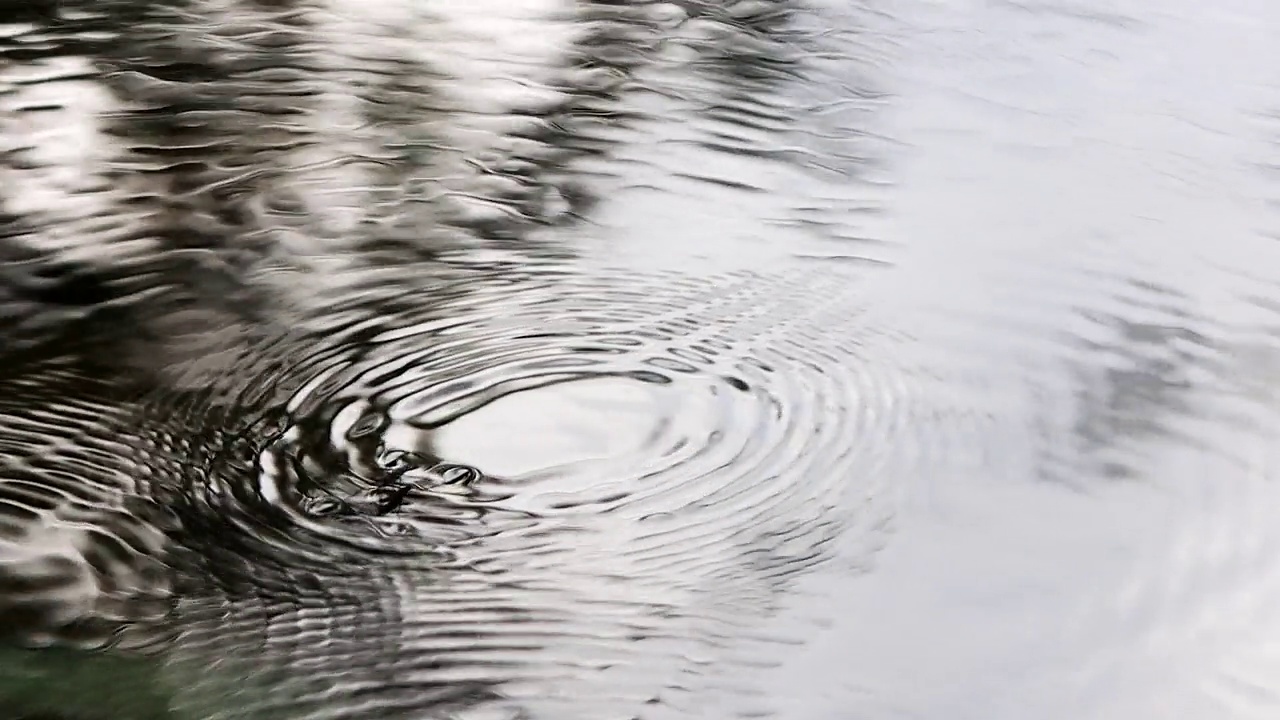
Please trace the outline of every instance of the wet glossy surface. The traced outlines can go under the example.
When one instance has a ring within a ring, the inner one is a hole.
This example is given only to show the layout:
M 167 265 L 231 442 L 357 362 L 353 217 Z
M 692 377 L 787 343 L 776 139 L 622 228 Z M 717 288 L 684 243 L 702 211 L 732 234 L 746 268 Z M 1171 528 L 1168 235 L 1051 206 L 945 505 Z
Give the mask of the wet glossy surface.
M 156 649 L 179 717 L 290 717 L 970 719 L 1272 718 L 1280 711 L 1280 490 L 1276 484 L 1280 307 L 1276 165 L 1280 12 L 1260 0 L 1211 3 L 1092 0 L 582 4 L 574 17 L 547 3 L 443 3 L 407 37 L 425 50 L 410 63 L 390 38 L 410 6 L 385 3 L 385 17 L 334 2 L 304 29 L 335 67 L 318 94 L 263 93 L 306 118 L 246 126 L 260 99 L 236 95 L 214 110 L 178 107 L 171 88 L 117 77 L 67 115 L 135 108 L 110 120 L 131 151 L 157 144 L 147 113 L 176 114 L 198 138 L 100 163 L 127 173 L 106 191 L 89 187 L 15 109 L 34 89 L 82 82 L 12 82 L 32 46 L 5 39 L 9 151 L 0 199 L 34 231 L 22 241 L 102 264 L 88 237 L 130 248 L 111 228 L 209 212 L 229 239 L 221 255 L 249 259 L 251 296 L 272 298 L 239 316 L 239 296 L 189 280 L 180 294 L 212 327 L 192 349 L 173 317 L 150 309 L 165 366 L 143 395 L 72 383 L 24 355 L 22 371 L 74 398 L 61 405 L 16 379 L 3 413 L 22 418 L 36 400 L 55 409 L 9 431 L 8 472 L 22 474 L 63 450 L 37 445 L 74 406 L 156 430 L 113 440 L 149 472 L 123 495 L 153 493 L 177 515 L 164 589 L 175 605 L 162 620 L 125 605 L 126 646 Z M 28 543 L 0 534 L 0 580 L 21 571 Z M 224 28 L 243 53 L 217 73 L 278 45 Z M 305 70 L 249 78 L 272 88 L 314 87 Z M 190 206 L 168 207 L 168 172 L 195 188 Z M 121 55 L 108 61 L 177 74 L 188 66 Z M 281 126 L 317 145 L 272 154 Z M 181 232 L 140 251 L 186 257 Z M 240 204 L 253 220 L 230 220 L 200 202 Z M 247 162 L 278 168 L 279 183 L 237 172 Z M 7 508 L 31 488 L 4 476 Z M 8 321 L 24 339 L 55 324 Z M 125 207 L 115 192 L 160 196 Z M 107 371 L 87 360 L 71 374 Z

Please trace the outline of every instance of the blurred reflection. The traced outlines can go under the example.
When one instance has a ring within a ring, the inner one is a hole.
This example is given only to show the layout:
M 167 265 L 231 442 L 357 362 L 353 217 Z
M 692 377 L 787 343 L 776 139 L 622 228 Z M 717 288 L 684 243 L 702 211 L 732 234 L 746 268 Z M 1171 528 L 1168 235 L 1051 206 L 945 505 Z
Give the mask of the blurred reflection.
M 1052 458 L 1044 468 L 1048 478 L 1078 487 L 1088 483 L 1089 479 L 1132 480 L 1145 476 L 1148 465 L 1166 442 L 1195 447 L 1201 443 L 1184 421 L 1203 412 L 1197 400 L 1205 378 L 1217 375 L 1217 347 L 1199 330 L 1210 323 L 1193 313 L 1191 300 L 1176 288 L 1158 283 L 1130 279 L 1106 296 L 1077 311 L 1088 325 L 1075 335 L 1068 367 L 1075 386 L 1075 418 L 1072 425 L 1073 447 L 1048 449 Z

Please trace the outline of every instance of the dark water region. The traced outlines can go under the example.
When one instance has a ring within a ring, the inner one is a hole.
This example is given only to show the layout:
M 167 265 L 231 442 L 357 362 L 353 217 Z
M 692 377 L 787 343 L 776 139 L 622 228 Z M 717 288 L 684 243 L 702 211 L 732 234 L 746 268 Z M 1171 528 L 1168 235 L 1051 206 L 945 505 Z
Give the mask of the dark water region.
M 1276 198 L 1279 10 L 1260 0 L 1062 0 L 673 2 L 270 3 L 37 3 L 0 21 L 0 572 L 0 705 L 28 718 L 355 718 L 1242 719 L 1280 714 L 1280 539 L 1275 462 L 1280 332 Z

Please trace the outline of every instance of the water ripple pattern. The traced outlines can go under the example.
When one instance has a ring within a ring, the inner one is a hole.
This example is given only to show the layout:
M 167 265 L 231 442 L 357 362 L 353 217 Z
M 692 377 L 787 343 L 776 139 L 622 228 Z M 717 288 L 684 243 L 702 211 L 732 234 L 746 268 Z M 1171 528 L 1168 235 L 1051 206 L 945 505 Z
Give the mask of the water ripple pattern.
M 825 2 L 576 2 L 368 3 L 340 0 L 93 3 L 68 0 L 0 23 L 0 251 L 23 262 L 0 270 L 6 339 L 0 357 L 20 370 L 0 381 L 12 444 L 0 444 L 0 504 L 9 514 L 0 579 L 50 602 L 21 639 L 87 650 L 69 662 L 138 662 L 131 680 L 84 693 L 44 693 L 42 710 L 70 695 L 95 698 L 94 713 L 242 719 L 703 717 L 724 705 L 751 717 L 771 711 L 755 680 L 842 610 L 829 602 L 800 628 L 777 622 L 812 575 L 856 576 L 893 522 L 896 483 L 913 462 L 949 451 L 953 397 L 907 362 L 913 338 L 880 314 L 860 266 L 892 266 L 881 232 L 889 143 L 876 126 L 889 104 L 886 19 L 872 9 Z M 66 529 L 52 559 L 22 563 L 44 525 Z M 141 686 L 161 707 L 116 706 Z M 0 681 L 30 667 L 0 654 Z
M 320 351 L 301 364 L 307 376 L 284 405 L 279 440 L 263 447 L 256 463 L 256 496 L 285 512 L 295 532 L 288 546 L 267 552 L 266 539 L 281 529 L 253 528 L 235 565 L 256 568 L 259 554 L 284 560 L 277 570 L 304 588 L 300 575 L 351 571 L 345 565 L 318 571 L 309 555 L 345 546 L 359 582 L 324 591 L 324 602 L 342 606 L 358 588 L 377 593 L 389 607 L 352 606 L 325 619 L 388 635 L 355 641 L 351 653 L 380 651 L 395 661 L 397 682 L 370 687 L 370 700 L 390 713 L 477 703 L 519 717 L 592 717 L 647 708 L 645 716 L 694 711 L 731 687 L 747 693 L 752 660 L 733 655 L 775 611 L 795 577 L 831 558 L 832 546 L 852 534 L 876 534 L 892 507 L 883 487 L 886 450 L 910 423 L 910 403 L 876 360 L 878 349 L 903 342 L 862 319 L 857 275 L 826 270 L 771 276 L 748 272 L 696 279 L 679 273 L 585 272 L 580 268 L 512 292 L 494 293 L 485 286 L 511 282 L 505 274 L 475 275 L 452 307 L 447 294 L 412 324 L 384 323 L 356 352 Z M 301 667 L 345 667 L 337 684 L 372 682 L 357 655 L 313 657 L 285 628 L 304 620 L 300 609 L 264 606 L 262 616 L 246 611 L 234 577 L 214 563 L 207 568 L 223 589 L 188 603 L 189 630 L 175 657 L 227 656 L 230 669 L 184 692 L 192 708 L 226 699 L 225 679 L 266 663 L 284 678 L 258 701 L 247 688 L 235 691 L 236 702 L 264 713 L 308 710 L 308 717 L 348 717 L 356 709 L 333 700 L 334 687 L 299 678 Z M 542 444 L 577 437 L 581 446 L 557 451 Z M 306 550 L 308 536 L 326 544 Z

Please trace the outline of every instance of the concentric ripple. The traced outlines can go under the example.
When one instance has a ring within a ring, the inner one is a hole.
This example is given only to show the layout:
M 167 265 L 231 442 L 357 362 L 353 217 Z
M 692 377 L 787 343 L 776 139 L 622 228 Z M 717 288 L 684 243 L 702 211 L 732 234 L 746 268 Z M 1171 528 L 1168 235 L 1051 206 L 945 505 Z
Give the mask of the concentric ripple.
M 361 684 L 364 665 L 294 647 L 263 655 L 259 645 L 303 618 L 308 586 L 324 596 L 326 624 L 345 616 L 352 632 L 368 632 L 351 650 L 395 657 L 396 672 L 369 684 L 370 697 L 401 710 L 441 706 L 421 689 L 473 683 L 479 694 L 464 702 L 557 717 L 595 717 L 681 703 L 681 696 L 744 680 L 732 667 L 732 650 L 774 611 L 794 576 L 829 558 L 832 544 L 849 533 L 872 532 L 885 511 L 879 464 L 905 420 L 898 384 L 883 375 L 873 355 L 894 338 L 862 324 L 856 276 L 828 269 L 791 274 L 740 273 L 699 279 L 674 273 L 609 273 L 580 269 L 527 280 L 513 293 L 502 273 L 473 273 L 464 291 L 443 284 L 417 314 L 360 313 L 381 323 L 308 335 L 311 351 L 295 356 L 293 393 L 256 428 L 255 457 L 211 469 L 210 478 L 255 477 L 239 515 L 269 527 L 234 530 L 250 539 L 238 549 L 248 570 L 294 584 L 303 599 L 248 613 L 244 597 L 188 603 L 189 630 L 175 658 L 239 657 L 247 668 L 278 664 L 282 685 L 263 692 L 263 712 L 299 711 L 346 717 L 324 688 L 298 676 L 298 668 L 347 663 L 330 681 Z M 369 592 L 335 597 L 323 577 L 351 573 Z M 226 695 L 206 678 L 185 691 L 189 698 Z M 363 298 L 374 305 L 396 295 L 385 290 Z M 240 707 L 258 703 L 236 691 Z

